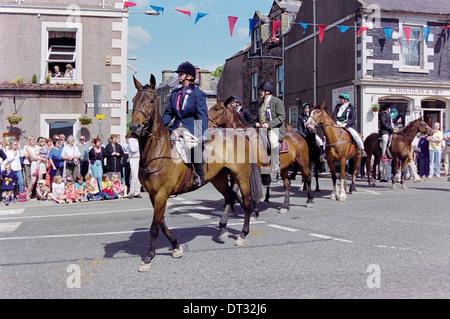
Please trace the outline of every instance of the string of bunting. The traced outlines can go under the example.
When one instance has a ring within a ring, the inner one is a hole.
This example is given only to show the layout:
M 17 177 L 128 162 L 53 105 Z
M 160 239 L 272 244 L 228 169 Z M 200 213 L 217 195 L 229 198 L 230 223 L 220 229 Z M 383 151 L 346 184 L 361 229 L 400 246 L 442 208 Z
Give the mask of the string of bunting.
M 362 26 L 357 27 L 351 26 L 339 25 L 337 27 L 341 33 L 345 33 L 350 28 L 358 28 L 357 37 L 364 33 L 367 29 L 372 29 L 372 27 Z M 428 44 L 428 40 L 431 28 L 433 28 L 438 31 L 443 29 L 450 30 L 450 25 L 440 27 L 439 26 L 429 27 L 423 27 L 423 35 L 426 43 Z M 230 34 L 231 37 L 233 35 L 234 28 L 239 17 L 233 16 L 227 16 Z M 325 32 L 329 25 L 323 24 L 315 24 L 318 26 L 319 36 L 319 42 L 322 42 Z M 272 37 L 276 37 L 277 32 L 281 26 L 282 22 L 280 21 L 272 20 Z M 249 19 L 249 37 L 260 19 Z M 198 12 L 194 22 L 194 26 L 202 18 L 208 15 L 221 16 L 214 14 Z M 403 32 L 407 42 L 409 44 L 411 33 L 411 27 L 403 27 Z M 392 27 L 383 27 L 385 35 L 388 41 L 392 38 Z M 308 26 L 315 26 L 312 23 L 292 22 L 292 24 L 299 24 L 303 29 L 303 34 L 305 34 Z M 150 5 L 151 8 L 157 12 L 163 14 L 165 8 L 160 6 Z M 178 9 L 173 9 L 176 11 L 187 15 L 192 19 L 191 11 Z M 124 3 L 124 7 L 136 6 L 136 3 L 125 1 Z

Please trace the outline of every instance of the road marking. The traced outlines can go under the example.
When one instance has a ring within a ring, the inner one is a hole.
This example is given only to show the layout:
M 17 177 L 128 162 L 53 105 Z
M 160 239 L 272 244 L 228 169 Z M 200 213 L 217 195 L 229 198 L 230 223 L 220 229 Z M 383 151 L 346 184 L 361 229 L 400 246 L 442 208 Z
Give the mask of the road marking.
M 24 211 L 24 209 L 10 209 L 8 210 L 0 210 L 0 215 L 13 215 L 22 214 Z
M 197 219 L 201 220 L 212 219 L 210 218 L 212 217 L 208 216 L 202 214 L 196 213 L 190 213 L 186 214 Z
M 23 222 L 10 222 L 8 223 L 0 223 L 0 233 L 11 233 L 15 231 L 21 224 Z
M 311 236 L 319 238 L 328 239 L 332 240 L 337 241 L 348 243 L 353 243 L 353 241 L 347 240 L 345 239 L 337 238 L 329 236 L 317 234 L 308 234 Z
M 268 224 L 267 226 L 278 229 L 287 231 L 292 232 L 296 232 L 299 230 L 295 229 L 286 227 L 274 224 Z

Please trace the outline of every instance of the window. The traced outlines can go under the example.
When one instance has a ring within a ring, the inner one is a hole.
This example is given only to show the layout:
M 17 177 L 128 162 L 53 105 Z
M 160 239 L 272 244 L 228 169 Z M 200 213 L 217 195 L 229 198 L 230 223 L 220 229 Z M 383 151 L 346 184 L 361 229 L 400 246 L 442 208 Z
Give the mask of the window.
M 284 90 L 284 66 L 282 65 L 278 66 L 277 66 L 276 70 L 277 82 L 276 92 L 278 97 L 279 97 L 283 96 Z
M 258 97 L 258 78 L 257 73 L 253 73 L 252 76 L 252 100 L 253 102 L 257 101 Z
M 424 49 L 423 45 L 424 41 L 423 36 L 423 27 L 418 27 L 403 25 L 402 50 L 402 62 L 404 67 L 423 68 L 423 53 Z M 409 37 L 409 42 L 408 42 L 405 31 L 405 28 L 409 28 L 410 32 Z
M 81 74 L 82 42 L 82 27 L 81 23 L 43 22 L 42 26 L 41 45 L 41 83 L 45 83 L 48 75 L 50 76 L 50 83 L 75 83 L 82 84 Z M 72 67 L 71 77 L 64 77 L 65 72 L 69 69 L 67 66 L 69 63 Z M 55 76 L 55 66 L 61 72 L 62 77 Z
M 253 31 L 253 52 L 256 53 L 260 49 L 261 43 L 261 32 L 260 28 L 255 28 Z

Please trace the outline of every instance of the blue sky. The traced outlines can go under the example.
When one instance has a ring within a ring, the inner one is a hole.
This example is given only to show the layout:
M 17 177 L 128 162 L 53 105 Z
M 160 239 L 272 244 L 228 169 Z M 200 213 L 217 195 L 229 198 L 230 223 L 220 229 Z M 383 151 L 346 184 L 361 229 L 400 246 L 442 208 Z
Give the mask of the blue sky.
M 155 75 L 158 85 L 161 81 L 161 70 L 175 70 L 181 62 L 188 61 L 202 69 L 213 71 L 219 66 L 225 63 L 225 60 L 244 47 L 250 42 L 249 31 L 249 19 L 253 18 L 254 12 L 269 13 L 273 0 L 139 0 L 134 0 L 138 5 L 129 9 L 128 57 L 136 57 L 137 61 L 127 61 L 138 70 L 136 77 L 143 84 L 148 83 L 151 72 Z M 158 16 L 148 16 L 142 13 L 150 8 L 150 4 L 159 7 L 164 7 L 164 13 Z M 136 92 L 132 80 L 132 73 L 129 69 L 128 76 L 128 100 L 132 99 Z M 228 16 L 238 17 L 232 37 L 230 35 L 228 21 Z M 198 12 L 210 14 L 203 17 L 194 25 L 195 18 Z M 175 11 L 175 9 L 191 11 L 191 18 L 185 14 Z

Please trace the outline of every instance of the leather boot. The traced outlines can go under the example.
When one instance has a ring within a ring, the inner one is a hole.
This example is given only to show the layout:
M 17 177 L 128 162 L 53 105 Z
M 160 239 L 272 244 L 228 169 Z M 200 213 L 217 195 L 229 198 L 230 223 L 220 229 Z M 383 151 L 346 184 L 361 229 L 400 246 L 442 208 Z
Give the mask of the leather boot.
M 204 174 L 203 163 L 193 163 L 194 169 L 194 177 L 193 179 L 192 186 L 196 187 L 200 187 L 204 185 Z

